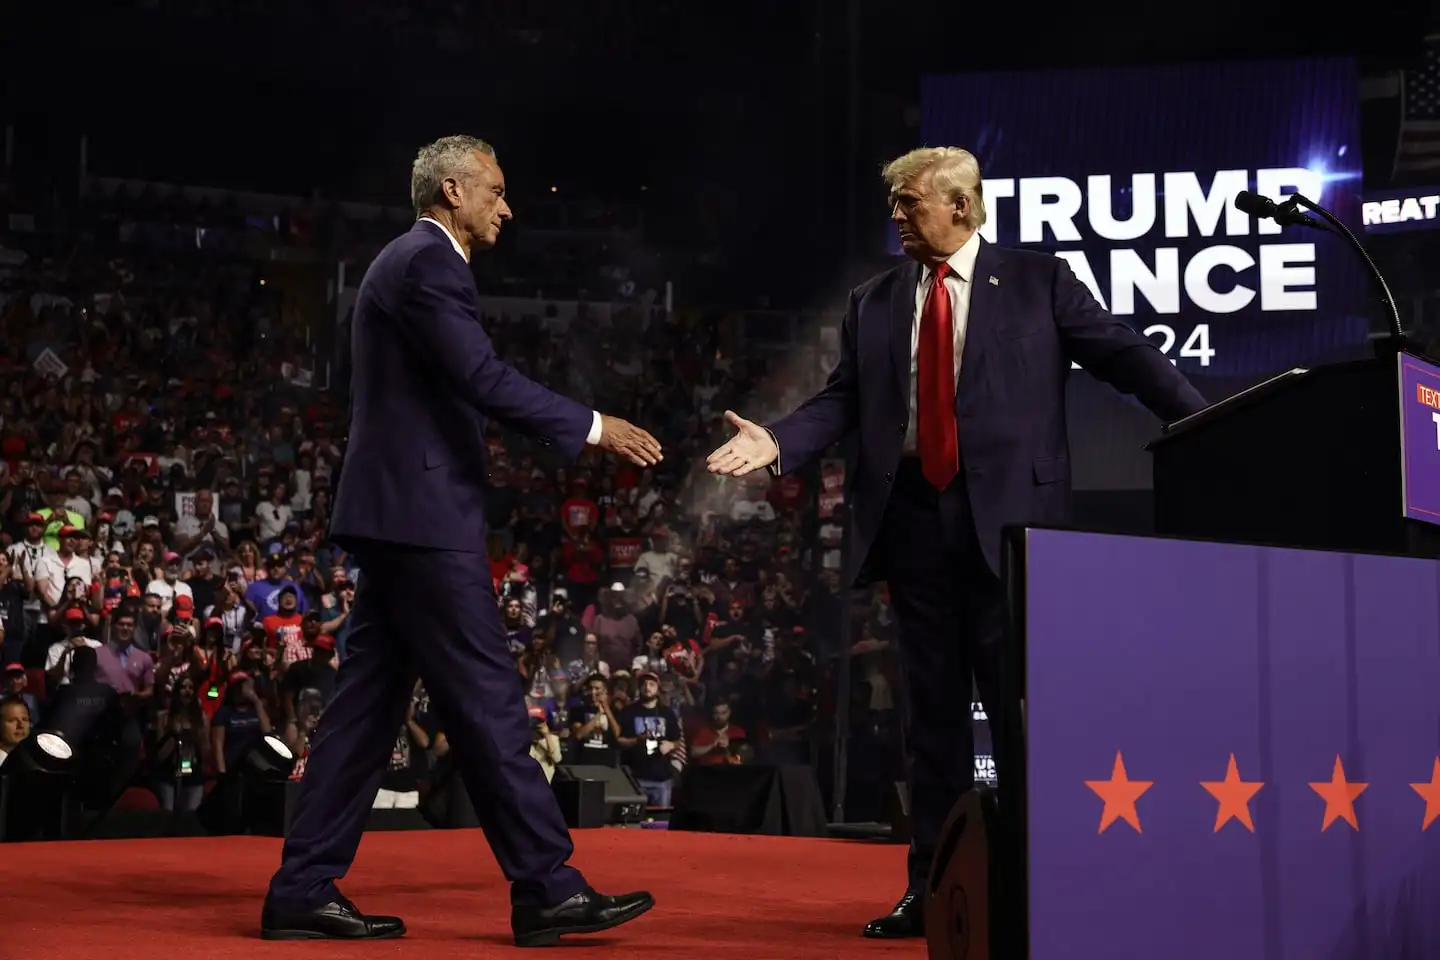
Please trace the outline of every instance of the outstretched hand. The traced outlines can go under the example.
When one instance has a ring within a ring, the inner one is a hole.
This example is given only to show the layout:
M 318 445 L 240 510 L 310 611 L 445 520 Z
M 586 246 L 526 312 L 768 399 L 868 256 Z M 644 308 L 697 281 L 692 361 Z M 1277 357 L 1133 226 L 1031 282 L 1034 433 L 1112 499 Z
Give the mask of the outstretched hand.
M 725 419 L 737 434 L 707 457 L 707 468 L 711 473 L 725 476 L 742 477 L 756 470 L 767 467 L 778 459 L 779 451 L 775 441 L 769 431 L 757 424 L 741 417 L 732 411 L 725 411 Z
M 648 432 L 622 419 L 601 414 L 601 436 L 597 444 L 600 448 L 626 458 L 638 466 L 649 467 L 659 463 L 663 458 L 659 442 Z

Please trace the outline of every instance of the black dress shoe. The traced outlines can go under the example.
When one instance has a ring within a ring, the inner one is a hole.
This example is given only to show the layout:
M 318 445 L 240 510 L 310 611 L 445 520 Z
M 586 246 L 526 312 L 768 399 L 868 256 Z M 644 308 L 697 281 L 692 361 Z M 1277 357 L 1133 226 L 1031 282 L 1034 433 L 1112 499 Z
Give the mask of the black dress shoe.
M 593 933 L 609 929 L 639 917 L 653 907 L 654 899 L 647 891 L 612 896 L 600 895 L 589 887 L 558 905 L 547 907 L 512 907 L 512 930 L 516 947 L 534 947 L 554 945 L 562 935 Z
M 922 892 L 907 891 L 889 914 L 871 921 L 864 929 L 863 934 L 866 938 L 887 939 L 920 938 L 925 936 L 924 913 L 924 896 Z
M 262 911 L 261 936 L 267 940 L 307 940 L 316 939 L 375 940 L 399 938 L 407 932 L 404 923 L 399 917 L 364 915 L 344 896 L 337 896 L 335 900 L 318 907 L 306 910 L 292 910 L 278 907 L 267 900 Z

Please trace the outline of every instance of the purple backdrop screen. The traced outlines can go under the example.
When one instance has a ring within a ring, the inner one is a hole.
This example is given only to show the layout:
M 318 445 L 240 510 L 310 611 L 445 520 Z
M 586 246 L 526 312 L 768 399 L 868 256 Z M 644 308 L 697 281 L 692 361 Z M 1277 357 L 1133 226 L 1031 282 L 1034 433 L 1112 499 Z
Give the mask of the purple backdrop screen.
M 1361 227 L 1358 77 L 1349 59 L 1263 63 L 1133 67 L 932 77 L 922 84 L 924 144 L 965 146 L 981 161 L 989 220 L 981 236 L 1002 245 L 1048 250 L 1066 259 L 1103 305 L 1148 335 L 1213 400 L 1287 369 L 1358 356 L 1366 343 L 1364 275 L 1340 240 L 1323 232 L 1256 222 L 1233 209 L 1232 198 L 1244 188 L 1277 198 L 1297 191 L 1333 210 L 1357 232 Z M 1148 488 L 1149 464 L 1137 449 L 1153 436 L 1154 422 L 1082 376 L 1070 394 L 1076 489 Z M 886 224 L 888 246 L 898 254 L 893 227 Z
M 1440 563 L 1426 560 L 1054 531 L 1029 531 L 1026 537 L 1028 806 L 1031 956 L 1036 960 L 1080 957 L 1264 958 L 1274 960 L 1440 957 L 1440 757 Z
M 1412 356 L 1402 354 L 1398 357 L 1402 432 L 1401 436 L 1404 513 L 1407 518 L 1440 524 L 1440 367 Z
M 1278 199 L 1298 190 L 1359 228 L 1360 153 L 1356 70 L 1348 59 L 1272 63 L 1091 69 L 928 78 L 923 87 L 923 135 L 926 143 L 965 146 L 981 163 L 989 221 L 981 236 L 1000 245 L 1044 248 L 1064 257 L 1102 303 L 1149 334 L 1188 373 L 1256 377 L 1330 355 L 1365 342 L 1358 268 L 1340 240 L 1324 233 L 1257 222 L 1233 208 L 1232 198 L 1246 188 Z

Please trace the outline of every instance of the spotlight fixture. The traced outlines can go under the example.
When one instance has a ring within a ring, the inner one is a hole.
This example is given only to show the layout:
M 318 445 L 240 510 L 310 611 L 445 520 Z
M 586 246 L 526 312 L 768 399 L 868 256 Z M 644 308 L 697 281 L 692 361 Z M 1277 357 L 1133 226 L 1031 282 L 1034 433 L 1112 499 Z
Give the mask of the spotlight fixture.
M 263 782 L 274 782 L 287 780 L 294 768 L 296 760 L 292 751 L 281 739 L 273 735 L 264 735 L 258 744 L 245 754 L 241 761 L 241 776 Z
M 73 779 L 75 752 L 64 736 L 58 732 L 47 730 L 34 733 L 19 744 L 0 765 L 0 841 L 11 842 L 45 839 L 63 839 L 66 835 L 68 800 L 65 792 Z
M 296 762 L 293 751 L 278 737 L 265 734 L 257 744 L 241 756 L 228 775 L 220 779 L 201 803 L 197 815 L 203 827 L 213 835 L 249 834 L 254 835 L 283 836 L 288 780 Z

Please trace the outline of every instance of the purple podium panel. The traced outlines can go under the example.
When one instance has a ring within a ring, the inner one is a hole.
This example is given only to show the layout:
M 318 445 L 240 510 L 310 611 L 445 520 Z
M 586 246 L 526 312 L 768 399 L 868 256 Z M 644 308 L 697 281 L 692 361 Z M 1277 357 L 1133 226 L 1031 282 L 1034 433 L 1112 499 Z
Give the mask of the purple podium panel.
M 1440 563 L 1426 560 L 1032 529 L 1026 533 L 1026 646 L 1030 944 L 1032 960 L 1084 957 L 1207 960 L 1218 956 L 1275 960 L 1440 958 L 1440 748 Z

